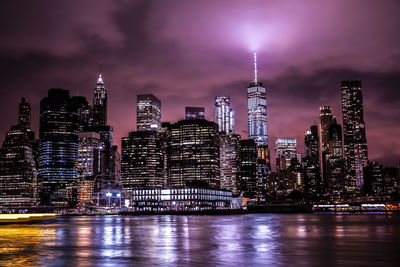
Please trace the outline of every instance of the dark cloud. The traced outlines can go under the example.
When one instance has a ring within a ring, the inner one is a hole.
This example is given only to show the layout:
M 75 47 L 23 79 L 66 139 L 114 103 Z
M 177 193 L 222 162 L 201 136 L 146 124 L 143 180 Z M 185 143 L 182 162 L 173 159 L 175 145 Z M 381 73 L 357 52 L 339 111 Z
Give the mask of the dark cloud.
M 136 93 L 153 93 L 162 100 L 163 121 L 175 121 L 184 118 L 184 106 L 206 106 L 206 118 L 213 120 L 213 102 L 216 95 L 230 95 L 236 114 L 236 132 L 246 136 L 247 120 L 246 88 L 252 77 L 252 49 L 257 46 L 260 77 L 267 89 L 269 130 L 271 143 L 278 137 L 293 137 L 298 139 L 300 152 L 302 150 L 304 133 L 310 125 L 318 120 L 319 106 L 329 104 L 341 123 L 340 81 L 346 79 L 361 79 L 363 84 L 367 133 L 371 159 L 380 159 L 394 165 L 400 157 L 399 120 L 400 49 L 398 45 L 400 22 L 397 15 L 400 10 L 399 1 L 326 1 L 323 6 L 318 0 L 305 3 L 268 1 L 151 1 L 60 1 L 7 1 L 0 10 L 0 87 L 1 137 L 16 120 L 17 105 L 23 95 L 33 106 L 34 129 L 38 131 L 39 102 L 51 87 L 62 87 L 70 90 L 72 95 L 85 95 L 90 102 L 98 73 L 97 60 L 103 60 L 103 76 L 109 96 L 109 123 L 113 125 L 117 142 L 130 131 L 135 130 Z

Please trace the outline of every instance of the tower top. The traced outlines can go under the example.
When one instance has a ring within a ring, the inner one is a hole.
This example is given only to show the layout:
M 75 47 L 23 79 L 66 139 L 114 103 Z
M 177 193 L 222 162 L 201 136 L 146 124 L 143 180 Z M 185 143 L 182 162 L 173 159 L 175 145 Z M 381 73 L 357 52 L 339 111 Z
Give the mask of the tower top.
M 257 55 L 255 50 L 254 53 L 254 83 L 257 83 Z

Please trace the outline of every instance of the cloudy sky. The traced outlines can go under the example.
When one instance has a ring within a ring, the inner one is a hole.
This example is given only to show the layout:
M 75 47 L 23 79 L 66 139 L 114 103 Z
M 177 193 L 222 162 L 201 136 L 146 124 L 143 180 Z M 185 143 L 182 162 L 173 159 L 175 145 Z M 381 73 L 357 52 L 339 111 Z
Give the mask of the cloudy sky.
M 279 137 L 297 138 L 299 152 L 303 152 L 304 133 L 318 118 L 320 105 L 330 105 L 341 124 L 340 80 L 359 79 L 363 82 L 365 116 L 370 159 L 397 166 L 400 159 L 400 18 L 400 1 L 343 0 L 327 1 L 158 1 L 17 1 L 3 2 L 0 12 L 0 140 L 11 125 L 16 123 L 18 103 L 23 95 L 32 105 L 34 130 L 38 132 L 40 100 L 46 96 L 49 88 L 68 88 L 72 95 L 85 95 L 91 103 L 98 72 L 97 60 L 103 60 L 103 75 L 109 98 L 109 124 L 115 128 L 115 142 L 120 146 L 120 138 L 136 129 L 136 95 L 140 93 L 154 93 L 162 102 L 162 120 L 174 122 L 184 118 L 184 106 L 205 106 L 207 119 L 213 120 L 213 102 L 216 95 L 230 95 L 236 115 L 236 132 L 246 138 L 247 120 L 246 87 L 252 79 L 252 51 L 256 48 L 258 55 L 259 77 L 267 89 L 268 120 L 270 142 Z

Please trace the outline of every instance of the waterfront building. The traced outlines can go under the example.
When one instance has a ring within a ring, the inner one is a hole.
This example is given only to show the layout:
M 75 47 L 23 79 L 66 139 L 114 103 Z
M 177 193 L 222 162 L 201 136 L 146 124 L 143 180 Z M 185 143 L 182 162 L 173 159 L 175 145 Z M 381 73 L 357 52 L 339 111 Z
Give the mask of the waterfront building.
M 136 132 L 130 132 L 128 137 L 124 137 L 121 142 L 122 146 L 121 150 L 122 154 L 122 159 L 121 163 L 122 171 L 122 181 L 124 189 L 130 192 L 134 188 L 147 188 L 162 187 L 164 184 L 163 168 L 164 164 L 161 140 L 159 134 L 155 131 L 138 131 Z
M 351 81 L 347 80 L 341 82 L 342 109 L 343 119 L 343 132 L 344 150 L 345 172 L 345 191 L 349 193 L 355 193 L 359 192 L 363 185 L 364 178 L 363 169 L 367 164 L 368 160 L 368 153 L 363 109 L 362 88 L 361 81 Z
M 276 165 L 277 171 L 282 171 L 287 169 L 291 164 L 291 160 L 296 158 L 297 156 L 297 148 L 296 139 L 290 139 L 278 138 L 275 143 L 275 153 Z
M 241 147 L 240 156 L 240 168 L 241 188 L 243 195 L 251 198 L 256 196 L 258 192 L 257 166 L 257 145 L 253 139 L 248 139 L 244 140 L 240 140 L 240 149 Z
M 185 119 L 205 119 L 205 111 L 204 107 L 185 107 Z
M 240 135 L 232 133 L 225 134 L 220 132 L 220 170 L 221 184 L 221 188 L 232 191 L 234 195 L 240 194 Z
M 100 72 L 97 82 L 95 90 L 94 88 L 93 109 L 93 123 L 92 121 L 93 126 L 103 126 L 107 125 L 107 92 L 105 88 L 104 83 L 102 76 Z
M 159 99 L 152 94 L 145 94 L 141 95 L 137 95 L 137 131 L 158 131 L 161 127 L 161 103 Z
M 216 188 L 220 188 L 220 149 L 218 127 L 216 123 L 200 119 L 192 119 L 188 120 L 182 120 L 170 126 L 170 137 L 168 162 L 169 174 L 169 180 L 168 182 L 170 186 L 186 186 L 187 182 L 196 181 L 204 181 L 211 187 Z
M 133 189 L 131 193 L 131 208 L 137 212 L 152 212 L 175 211 L 190 211 L 213 210 L 217 210 L 230 209 L 232 200 L 232 192 L 227 190 L 218 189 L 203 187 L 196 187 L 191 186 L 187 187 L 177 187 Z
M 42 99 L 40 105 L 40 136 L 38 169 L 41 186 L 42 184 L 42 199 L 45 204 L 60 205 L 64 206 L 73 204 L 76 199 L 77 170 L 75 165 L 78 154 L 78 136 L 77 111 L 74 106 L 68 91 L 63 89 L 49 89 L 48 96 Z
M 215 119 L 214 121 L 218 124 L 219 130 L 220 132 L 224 132 L 226 134 L 235 132 L 234 131 L 234 112 L 230 105 L 230 97 L 226 96 L 217 96 L 215 99 Z

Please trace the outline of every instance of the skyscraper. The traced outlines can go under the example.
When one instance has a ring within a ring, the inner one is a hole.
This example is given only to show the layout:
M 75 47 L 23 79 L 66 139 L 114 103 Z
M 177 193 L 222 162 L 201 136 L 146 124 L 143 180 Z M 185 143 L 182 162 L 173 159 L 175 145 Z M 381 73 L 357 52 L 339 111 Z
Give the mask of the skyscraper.
M 78 148 L 77 166 L 78 176 L 80 180 L 84 179 L 87 177 L 93 177 L 99 173 L 99 161 L 100 139 L 100 134 L 95 132 L 79 132 L 78 137 L 79 137 Z
M 90 126 L 92 126 L 93 119 L 92 108 L 89 104 L 87 100 L 84 96 L 73 96 L 72 98 L 72 102 L 75 107 L 73 108 L 77 110 L 78 118 L 77 122 L 79 131 L 84 131 L 84 129 Z
M 97 82 L 96 88 L 94 89 L 93 108 L 93 126 L 103 126 L 107 125 L 107 92 L 104 86 L 104 83 L 102 78 L 102 74 L 100 72 Z
M 345 190 L 350 193 L 357 192 L 362 188 L 364 179 L 363 168 L 367 165 L 368 157 L 368 153 L 363 109 L 362 88 L 361 81 L 351 81 L 347 80 L 341 82 L 342 107 L 343 121 L 344 158 L 345 160 Z
M 275 143 L 275 153 L 276 165 L 277 171 L 281 171 L 285 170 L 291 165 L 291 161 L 292 159 L 296 159 L 297 155 L 297 148 L 296 139 L 288 139 L 278 138 Z
M 138 131 L 134 132 L 130 132 L 128 137 L 122 138 L 121 146 L 122 158 L 121 164 L 122 172 L 122 181 L 124 189 L 130 194 L 134 188 L 146 188 L 161 187 L 164 185 L 163 166 L 163 157 L 161 140 L 159 134 L 155 131 Z
M 305 133 L 305 143 L 304 141 L 305 149 L 305 155 L 315 163 L 319 163 L 319 146 L 318 129 L 317 125 L 312 125 L 309 130 Z
M 74 192 L 77 180 L 77 171 L 75 166 L 78 153 L 78 136 L 77 111 L 74 106 L 68 91 L 63 89 L 49 89 L 48 96 L 42 99 L 40 105 L 40 133 L 39 156 L 39 174 L 42 185 L 42 196 L 43 200 L 46 204 L 61 205 L 65 206 L 74 202 Z
M 25 98 L 22 98 L 19 106 L 18 115 L 18 125 L 20 128 L 31 129 L 31 107 L 29 103 L 25 101 Z
M 152 94 L 145 94 L 143 95 L 137 95 L 137 131 L 149 131 L 160 130 L 161 126 L 161 103 L 159 99 Z
M 0 206 L 21 207 L 34 206 L 38 204 L 37 192 L 38 188 L 37 179 L 37 174 L 32 147 L 32 142 L 35 134 L 30 129 L 30 123 L 31 115 L 30 106 L 23 97 L 19 106 L 18 119 L 18 125 L 14 125 L 7 133 L 0 152 Z
M 240 140 L 240 145 L 241 149 L 240 154 L 240 163 L 241 189 L 243 192 L 244 196 L 250 197 L 254 197 L 258 192 L 257 168 L 257 145 L 253 139 L 246 139 L 244 140 Z
M 232 191 L 236 195 L 240 193 L 240 135 L 232 133 L 225 134 L 220 132 L 220 166 L 221 188 L 226 189 Z
M 320 152 L 319 158 L 320 158 L 321 178 L 321 182 L 322 182 L 324 187 L 326 187 L 327 165 L 326 159 L 326 155 L 328 152 L 329 132 L 329 128 L 332 123 L 333 115 L 332 117 L 331 107 L 326 105 L 327 106 L 321 106 L 320 109 L 320 148 L 319 152 Z
M 218 124 L 220 133 L 221 132 L 223 132 L 227 134 L 231 132 L 234 132 L 234 112 L 230 105 L 230 97 L 226 96 L 217 96 L 215 99 L 215 119 L 214 121 Z
M 205 111 L 204 107 L 185 107 L 185 119 L 205 119 Z
M 254 68 L 255 66 L 254 75 L 254 80 L 247 88 L 248 112 L 248 132 L 249 138 L 254 140 L 259 145 L 268 145 L 267 119 L 266 100 L 266 89 L 264 88 L 262 83 L 257 80 L 257 72 L 256 57 L 256 53 L 254 53 Z
M 197 119 L 192 119 L 188 120 L 182 120 L 170 126 L 170 134 L 169 155 L 168 164 L 170 177 L 169 178 L 169 184 L 172 186 L 186 186 L 188 182 L 199 181 L 207 182 L 209 186 L 219 188 L 220 186 L 220 149 L 218 127 L 216 123 L 205 120 Z
M 321 185 L 320 169 L 319 160 L 320 155 L 319 152 L 319 148 L 318 125 L 312 125 L 305 135 L 305 139 L 304 143 L 305 147 L 305 153 L 306 155 L 303 161 L 304 171 L 304 177 L 305 191 L 311 195 L 316 195 L 320 193 Z
M 329 135 L 327 149 L 325 156 L 326 166 L 326 178 L 325 180 L 328 191 L 331 195 L 340 195 L 343 190 L 343 163 L 342 140 L 342 128 L 340 124 L 337 124 L 336 118 L 334 116 L 332 123 L 329 128 Z

